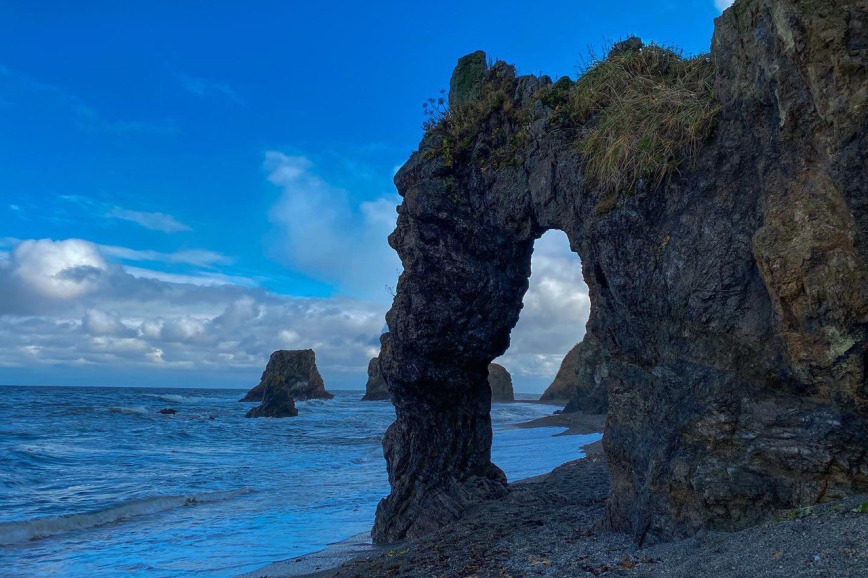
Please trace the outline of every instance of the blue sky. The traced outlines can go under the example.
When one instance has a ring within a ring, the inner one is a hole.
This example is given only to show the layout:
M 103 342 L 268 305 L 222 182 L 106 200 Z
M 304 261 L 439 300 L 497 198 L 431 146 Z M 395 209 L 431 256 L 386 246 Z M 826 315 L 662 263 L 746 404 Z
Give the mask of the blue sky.
M 0 284 L 5 275 L 6 304 L 0 306 L 0 383 L 195 385 L 208 384 L 244 387 L 255 381 L 271 349 L 315 346 L 325 376 L 337 387 L 363 387 L 366 358 L 374 353 L 399 264 L 385 242 L 398 200 L 391 178 L 421 138 L 422 102 L 446 86 L 457 57 L 478 49 L 517 65 L 520 74 L 574 75 L 588 48 L 630 34 L 695 53 L 707 50 L 720 0 L 572 2 L 307 3 L 267 1 L 36 2 L 0 1 Z M 558 317 L 524 314 L 512 350 L 514 371 L 538 389 L 551 377 L 558 360 L 583 333 L 583 321 L 553 330 Z M 577 261 L 557 238 L 539 253 L 539 270 L 548 270 L 567 284 L 576 282 Z M 218 320 L 234 307 L 246 311 L 232 328 Z M 585 300 L 567 318 L 588 314 Z

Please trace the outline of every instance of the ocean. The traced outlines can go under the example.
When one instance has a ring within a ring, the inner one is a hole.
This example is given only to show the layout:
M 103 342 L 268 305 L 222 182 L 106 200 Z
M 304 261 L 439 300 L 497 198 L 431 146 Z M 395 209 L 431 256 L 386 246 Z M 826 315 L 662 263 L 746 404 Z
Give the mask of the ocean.
M 245 390 L 52 387 L 0 387 L 0 577 L 65 576 L 232 576 L 273 562 L 322 549 L 329 544 L 370 529 L 377 503 L 389 490 L 380 441 L 382 434 L 395 417 L 389 402 L 361 402 L 362 392 L 335 392 L 335 400 L 299 402 L 299 417 L 283 419 L 248 419 L 243 416 L 251 404 L 237 402 Z M 493 405 L 494 440 L 493 460 L 513 480 L 541 474 L 566 461 L 581 457 L 580 446 L 599 439 L 600 435 L 552 437 L 563 428 L 514 429 L 511 425 L 552 413 L 554 406 L 518 402 Z M 159 409 L 177 408 L 177 415 L 161 415 Z

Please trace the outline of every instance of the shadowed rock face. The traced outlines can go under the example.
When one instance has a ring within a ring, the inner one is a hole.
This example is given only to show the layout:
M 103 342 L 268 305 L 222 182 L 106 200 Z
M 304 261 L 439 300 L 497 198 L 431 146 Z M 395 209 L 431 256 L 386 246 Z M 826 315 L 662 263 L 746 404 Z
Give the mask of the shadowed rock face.
M 492 395 L 492 401 L 515 401 L 511 375 L 502 365 L 491 363 L 488 368 L 488 380 Z
M 325 390 L 322 378 L 316 366 L 314 350 L 279 350 L 272 353 L 266 368 L 261 377 L 260 383 L 246 394 L 240 401 L 263 401 L 266 389 L 271 385 L 285 385 L 289 394 L 295 401 L 302 401 L 310 399 L 333 399 L 333 395 Z
M 380 542 L 425 534 L 459 517 L 471 504 L 505 494 L 505 476 L 491 461 L 490 389 L 486 382 L 488 364 L 506 350 L 527 289 L 533 242 L 549 229 L 562 229 L 580 258 L 593 305 L 587 328 L 606 360 L 609 409 L 604 441 L 612 482 L 605 523 L 612 529 L 634 533 L 639 540 L 689 534 L 703 527 L 736 527 L 752 522 L 767 511 L 868 490 L 868 334 L 868 130 L 868 16 L 863 3 L 854 1 L 740 0 L 717 20 L 710 59 L 716 67 L 715 96 L 721 106 L 715 129 L 692 164 L 657 187 L 642 183 L 603 213 L 594 209 L 602 195 L 586 183 L 573 139 L 582 129 L 554 130 L 551 109 L 537 95 L 552 84 L 547 77 L 516 77 L 512 68 L 500 62 L 489 69 L 478 56 L 465 60 L 452 87 L 469 87 L 449 102 L 473 98 L 495 85 L 508 95 L 501 107 L 486 114 L 465 148 L 445 154 L 443 135 L 431 130 L 395 179 L 403 200 L 390 241 L 405 266 L 387 322 L 381 366 L 398 414 L 383 441 L 392 493 L 380 503 L 372 536 Z M 528 120 L 518 123 L 508 109 L 526 111 Z
M 370 360 L 367 372 L 368 378 L 366 385 L 366 390 L 365 394 L 362 398 L 363 401 L 371 401 L 386 400 L 390 399 L 390 395 L 387 384 L 384 379 L 380 370 L 379 362 L 379 358 L 375 357 Z
M 498 364 L 490 364 L 488 381 L 492 392 L 492 401 L 514 401 L 514 395 L 511 376 L 505 368 Z M 361 401 L 370 401 L 387 400 L 391 398 L 387 384 L 380 371 L 379 358 L 372 358 L 369 363 L 368 370 L 368 380 L 366 384 L 366 392 Z
M 569 400 L 563 412 L 607 413 L 608 405 L 608 392 L 607 385 L 609 374 L 604 351 L 595 337 L 589 334 L 566 355 L 553 382 L 541 396 L 541 400 Z
M 266 417 L 278 418 L 287 417 L 294 417 L 298 415 L 298 411 L 291 393 L 291 388 L 285 383 L 274 383 L 265 388 L 264 395 L 261 405 L 250 409 L 245 416 L 249 418 Z

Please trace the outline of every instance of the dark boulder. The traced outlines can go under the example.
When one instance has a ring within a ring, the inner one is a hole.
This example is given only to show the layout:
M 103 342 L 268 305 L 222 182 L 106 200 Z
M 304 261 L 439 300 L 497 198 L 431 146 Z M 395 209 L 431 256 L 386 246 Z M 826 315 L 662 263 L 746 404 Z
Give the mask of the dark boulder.
M 246 394 L 240 401 L 247 402 L 263 401 L 266 388 L 271 385 L 282 385 L 287 387 L 292 398 L 296 401 L 303 401 L 311 399 L 333 399 L 333 395 L 325 390 L 324 383 L 316 365 L 314 350 L 307 350 L 279 350 L 272 353 L 266 368 L 261 377 L 260 383 Z
M 245 416 L 249 418 L 266 417 L 276 418 L 293 417 L 298 415 L 298 411 L 295 405 L 290 386 L 285 383 L 274 383 L 265 388 L 264 396 L 261 405 L 250 409 Z

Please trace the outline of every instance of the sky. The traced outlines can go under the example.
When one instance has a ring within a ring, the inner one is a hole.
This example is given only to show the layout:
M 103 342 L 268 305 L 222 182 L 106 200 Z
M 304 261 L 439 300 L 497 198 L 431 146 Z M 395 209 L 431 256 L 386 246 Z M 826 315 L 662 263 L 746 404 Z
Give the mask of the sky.
M 391 178 L 422 138 L 422 103 L 446 87 L 457 58 L 478 49 L 517 66 L 518 73 L 575 77 L 589 50 L 631 34 L 697 54 L 709 49 L 714 20 L 729 3 L 724 0 L 568 2 L 342 2 L 155 0 L 149 2 L 0 0 L 0 384 L 198 387 L 253 387 L 272 350 L 312 348 L 329 389 L 363 389 L 368 358 L 375 356 L 401 263 L 386 243 L 400 201 Z M 541 391 L 553 378 L 564 354 L 582 338 L 590 306 L 577 255 L 570 253 L 564 234 L 551 231 L 536 244 L 530 290 L 510 348 L 501 361 L 513 374 L 517 391 Z

